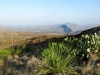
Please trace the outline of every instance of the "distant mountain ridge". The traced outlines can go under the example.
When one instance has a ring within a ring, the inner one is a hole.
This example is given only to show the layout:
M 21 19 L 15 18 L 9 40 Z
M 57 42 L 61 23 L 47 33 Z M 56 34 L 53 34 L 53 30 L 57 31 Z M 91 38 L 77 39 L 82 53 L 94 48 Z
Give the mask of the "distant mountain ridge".
M 80 33 L 83 29 L 84 31 L 83 26 L 78 25 L 73 23 L 66 23 L 64 24 L 60 24 L 52 25 L 48 25 L 34 26 L 30 26 L 29 25 L 28 30 L 38 31 L 41 32 L 50 33 L 54 33 L 63 34 L 67 34 Z
M 86 26 L 76 24 L 72 23 L 64 23 L 66 24 L 62 24 L 50 25 L 40 25 L 26 26 L 4 26 L 6 27 L 1 26 L 0 29 L 0 30 L 11 31 L 25 31 L 28 32 L 26 31 L 32 32 L 36 32 L 49 33 L 62 34 L 76 34 L 81 33 L 81 31 L 94 27 L 90 25 Z

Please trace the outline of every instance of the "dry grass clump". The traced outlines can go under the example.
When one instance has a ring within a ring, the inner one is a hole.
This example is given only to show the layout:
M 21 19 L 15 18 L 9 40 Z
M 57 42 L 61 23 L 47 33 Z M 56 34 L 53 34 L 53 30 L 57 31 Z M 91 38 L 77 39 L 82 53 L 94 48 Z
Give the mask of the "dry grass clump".
M 25 55 L 21 57 L 17 56 L 19 55 L 14 55 L 13 57 L 11 56 L 4 58 L 4 62 L 2 63 L 4 63 L 2 68 L 0 69 L 1 73 L 0 74 L 3 75 L 37 75 L 38 71 L 38 65 L 42 62 L 35 57 L 33 55 L 32 57 L 28 57 Z
M 89 74 L 93 73 L 93 69 L 92 71 L 93 67 L 93 66 L 88 65 L 84 67 L 81 72 L 82 74 L 83 75 Z
M 100 66 L 95 69 L 94 70 L 96 75 L 100 75 Z
M 88 64 L 86 66 L 85 65 L 81 71 L 82 75 L 100 75 L 100 56 L 99 55 L 100 53 L 96 53 L 98 54 L 91 54 L 90 57 Z

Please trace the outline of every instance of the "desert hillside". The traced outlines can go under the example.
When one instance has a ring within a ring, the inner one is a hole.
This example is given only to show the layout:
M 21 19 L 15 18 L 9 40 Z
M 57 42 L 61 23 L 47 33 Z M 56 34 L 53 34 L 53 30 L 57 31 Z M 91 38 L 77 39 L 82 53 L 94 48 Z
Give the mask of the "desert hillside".
M 8 41 L 1 43 L 1 46 L 5 46 L 5 48 L 2 48 L 0 51 L 0 70 L 1 74 L 6 75 L 10 74 L 11 75 L 26 75 L 24 74 L 33 75 L 42 75 L 44 74 L 49 75 L 53 75 L 57 74 L 57 75 L 61 74 L 68 75 L 88 75 L 86 74 L 95 75 L 99 75 L 100 67 L 98 64 L 100 64 L 100 35 L 99 37 L 100 31 L 100 27 L 95 27 L 81 32 L 80 34 L 74 35 L 67 35 L 69 34 L 63 35 L 45 34 L 45 35 L 40 33 L 36 34 L 37 33 L 23 32 L 25 33 L 21 32 L 22 33 L 14 32 L 13 34 L 16 40 L 17 41 L 12 41 L 8 43 L 10 45 L 6 46 L 4 44 Z M 21 37 L 20 41 L 17 40 Z M 6 36 L 8 36 L 8 33 L 6 33 Z M 23 40 L 22 38 L 23 36 Z M 25 38 L 26 37 L 28 38 Z M 71 37 L 73 38 L 70 38 Z M 15 43 L 17 44 L 14 44 Z

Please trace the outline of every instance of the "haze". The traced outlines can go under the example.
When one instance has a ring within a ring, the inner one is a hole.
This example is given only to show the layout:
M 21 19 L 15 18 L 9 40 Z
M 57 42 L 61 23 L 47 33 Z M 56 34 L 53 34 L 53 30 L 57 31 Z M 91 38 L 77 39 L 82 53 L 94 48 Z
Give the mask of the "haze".
M 70 22 L 82 25 L 95 24 L 100 24 L 100 0 L 0 0 L 0 24 L 1 26 L 18 25 L 16 26 L 23 25 L 21 26 L 28 25 L 45 25 L 62 24 L 68 22 Z

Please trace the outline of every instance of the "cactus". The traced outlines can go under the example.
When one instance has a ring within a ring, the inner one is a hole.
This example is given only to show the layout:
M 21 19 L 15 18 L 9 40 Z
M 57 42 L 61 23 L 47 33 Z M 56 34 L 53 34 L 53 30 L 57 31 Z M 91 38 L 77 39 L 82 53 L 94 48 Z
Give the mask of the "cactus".
M 100 37 L 96 35 L 98 34 L 95 33 L 94 35 L 90 35 L 86 34 L 87 35 L 82 35 L 81 38 L 76 39 L 78 38 L 74 38 L 71 40 L 67 38 L 66 42 L 67 40 L 67 44 L 70 43 L 70 46 L 73 46 L 74 49 L 77 49 L 77 55 L 83 57 L 87 56 L 85 57 L 89 58 L 90 53 L 94 54 L 95 53 L 100 52 Z M 71 41 L 69 41 L 69 40 L 70 40 Z

